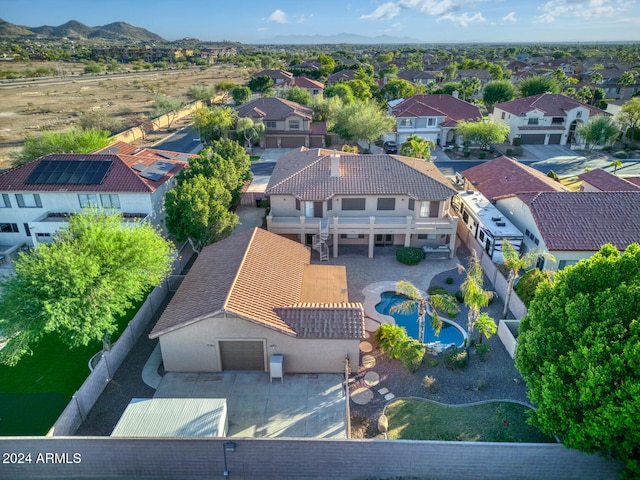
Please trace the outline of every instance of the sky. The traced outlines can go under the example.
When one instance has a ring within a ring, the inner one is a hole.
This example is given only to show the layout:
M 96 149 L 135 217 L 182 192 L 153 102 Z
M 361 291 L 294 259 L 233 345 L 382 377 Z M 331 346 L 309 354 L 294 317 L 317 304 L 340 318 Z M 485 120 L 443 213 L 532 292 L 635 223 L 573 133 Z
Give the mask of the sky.
M 382 35 L 412 38 L 426 43 L 577 42 L 612 41 L 640 41 L 640 0 L 353 0 L 325 0 L 321 1 L 299 0 L 101 0 L 0 0 L 0 18 L 12 23 L 33 27 L 45 25 L 58 26 L 72 19 L 94 27 L 120 20 L 149 30 L 170 41 L 188 37 L 208 41 L 236 41 L 244 43 L 262 43 L 279 36 L 292 35 L 331 35 L 346 33 L 375 37 Z

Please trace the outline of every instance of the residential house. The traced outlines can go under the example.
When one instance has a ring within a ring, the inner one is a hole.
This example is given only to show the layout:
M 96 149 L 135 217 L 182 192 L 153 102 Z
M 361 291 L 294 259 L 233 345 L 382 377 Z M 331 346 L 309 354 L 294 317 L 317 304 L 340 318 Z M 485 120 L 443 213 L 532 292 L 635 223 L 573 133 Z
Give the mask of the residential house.
M 324 146 L 327 125 L 323 122 L 312 122 L 313 114 L 311 109 L 297 103 L 276 97 L 262 97 L 235 108 L 239 117 L 247 117 L 265 125 L 265 131 L 264 136 L 261 140 L 261 148 L 294 148 L 302 146 L 319 147 Z
M 164 367 L 168 372 L 216 372 L 228 370 L 246 370 L 269 371 L 272 355 L 283 355 L 284 373 L 343 373 L 348 359 L 355 372 L 359 361 L 359 342 L 364 334 L 364 316 L 362 304 L 348 302 L 345 266 L 310 265 L 310 251 L 301 244 L 257 228 L 232 236 L 204 248 L 149 335 L 159 339 Z
M 609 113 L 560 94 L 545 93 L 495 104 L 490 116 L 493 120 L 507 123 L 510 128 L 508 139 L 510 143 L 519 142 L 523 145 L 528 144 L 541 144 L 570 145 L 583 143 L 577 133 L 577 126 L 582 123 L 586 123 L 590 118 L 596 115 L 610 115 Z
M 354 70 L 346 69 L 348 70 L 342 70 L 334 73 L 328 76 L 326 83 L 327 86 L 331 86 L 337 83 L 344 81 L 349 81 L 355 79 L 356 73 Z
M 399 144 L 405 141 L 408 136 L 417 135 L 423 138 L 432 140 L 435 144 L 443 145 L 462 142 L 462 138 L 456 138 L 455 131 L 458 121 L 477 121 L 483 119 L 478 107 L 453 96 L 444 94 L 432 94 L 430 95 L 414 95 L 403 100 L 391 107 L 390 112 L 396 119 L 396 140 Z
M 0 244 L 4 252 L 13 247 L 22 245 L 35 246 L 38 241 L 49 241 L 51 236 L 65 223 L 68 214 L 77 212 L 86 207 L 94 206 L 121 212 L 127 217 L 139 219 L 146 218 L 158 227 L 163 227 L 164 215 L 163 197 L 166 191 L 175 186 L 175 175 L 186 166 L 190 155 L 145 148 L 141 149 L 123 142 L 119 142 L 96 152 L 87 154 L 50 154 L 0 174 Z
M 400 70 L 397 75 L 398 79 L 403 79 L 415 84 L 423 85 L 427 85 L 432 83 L 436 83 L 438 79 L 439 72 L 432 71 L 414 70 Z
M 488 70 L 484 69 L 460 69 L 456 71 L 456 77 L 455 81 L 457 82 L 470 80 L 474 78 L 478 79 L 480 83 L 479 88 L 474 94 L 475 99 L 479 97 L 482 90 L 487 83 L 493 80 Z
M 640 185 L 639 185 L 630 180 L 637 180 L 637 178 L 625 179 L 599 168 L 577 175 L 579 179 L 582 180 L 581 191 L 589 192 L 600 191 L 610 192 L 633 191 L 640 191 Z
M 290 85 L 293 77 L 293 73 L 277 69 L 267 69 L 259 72 L 251 76 L 255 78 L 262 76 L 266 76 L 270 77 L 273 81 L 275 86 Z
M 300 76 L 292 78 L 292 86 L 302 88 L 308 91 L 312 95 L 323 95 L 324 91 L 324 83 L 304 77 Z
M 449 214 L 451 199 L 455 192 L 447 179 L 432 162 L 394 155 L 381 154 L 371 155 L 344 154 L 324 149 L 300 149 L 281 155 L 265 192 L 270 198 L 271 209 L 267 221 L 268 230 L 294 239 L 319 251 L 321 260 L 328 260 L 330 246 L 333 251 L 333 256 L 337 258 L 340 245 L 368 245 L 368 256 L 373 258 L 375 247 L 395 245 L 434 248 L 440 248 L 452 258 L 454 254 L 457 219 Z
M 556 262 L 540 257 L 537 267 L 558 270 L 591 256 L 607 243 L 611 243 L 621 251 L 640 239 L 640 219 L 637 214 L 637 206 L 640 201 L 640 192 L 548 192 L 520 193 L 497 198 L 496 206 L 520 231 L 524 232 L 523 251 L 539 248 L 550 253 L 555 257 Z

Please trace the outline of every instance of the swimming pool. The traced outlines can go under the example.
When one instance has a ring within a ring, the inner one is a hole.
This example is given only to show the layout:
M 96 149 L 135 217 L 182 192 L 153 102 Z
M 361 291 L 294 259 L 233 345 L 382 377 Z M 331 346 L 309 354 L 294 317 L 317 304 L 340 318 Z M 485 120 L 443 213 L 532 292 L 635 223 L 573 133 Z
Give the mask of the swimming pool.
M 418 335 L 419 325 L 416 305 L 408 313 L 400 312 L 390 313 L 391 308 L 407 299 L 405 296 L 392 291 L 387 291 L 380 294 L 381 300 L 375 307 L 376 311 L 382 314 L 392 316 L 397 325 L 405 328 L 408 335 L 413 338 L 418 339 Z M 464 335 L 460 328 L 443 318 L 443 325 L 439 335 L 437 337 L 431 325 L 431 319 L 428 313 L 425 319 L 425 337 L 422 342 L 426 344 L 435 342 L 439 342 L 443 344 L 454 344 L 457 346 L 462 346 L 464 342 Z

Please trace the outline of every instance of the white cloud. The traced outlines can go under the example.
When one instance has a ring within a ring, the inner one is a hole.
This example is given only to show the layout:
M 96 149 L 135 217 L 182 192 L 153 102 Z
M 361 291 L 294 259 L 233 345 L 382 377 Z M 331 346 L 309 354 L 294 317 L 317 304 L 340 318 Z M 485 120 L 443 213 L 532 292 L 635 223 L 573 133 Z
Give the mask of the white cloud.
M 456 15 L 452 13 L 445 14 L 438 18 L 438 21 L 445 20 L 451 21 L 461 27 L 467 27 L 473 23 L 485 23 L 486 19 L 480 12 L 476 12 L 474 15 L 470 16 L 466 13 Z
M 517 21 L 514 10 L 502 18 L 502 21 L 509 22 L 515 22 Z
M 288 19 L 286 13 L 279 9 L 277 9 L 268 17 L 268 21 L 278 23 L 288 23 Z
M 431 16 L 439 17 L 438 20 L 449 20 L 459 23 L 470 23 L 485 21 L 481 13 L 477 13 L 473 15 L 466 13 L 456 13 L 465 8 L 473 6 L 479 3 L 487 2 L 492 0 L 397 0 L 387 2 L 381 5 L 369 14 L 361 15 L 360 19 L 371 20 L 387 20 L 395 17 L 399 14 L 401 10 L 409 10 L 419 12 Z
M 370 20 L 384 20 L 393 18 L 399 14 L 400 10 L 400 5 L 392 2 L 388 2 L 375 9 L 372 13 L 368 14 L 364 14 L 360 16 L 361 19 Z
M 552 23 L 559 17 L 565 17 L 565 16 L 589 19 L 621 15 L 623 12 L 636 4 L 636 0 L 550 0 L 538 8 L 543 12 L 533 20 L 540 23 Z
M 314 14 L 312 13 L 307 15 L 303 14 L 299 14 L 296 19 L 296 22 L 299 23 L 303 23 L 307 21 L 312 19 L 314 16 Z
M 259 31 L 266 31 L 270 30 L 266 27 L 260 27 L 255 30 Z

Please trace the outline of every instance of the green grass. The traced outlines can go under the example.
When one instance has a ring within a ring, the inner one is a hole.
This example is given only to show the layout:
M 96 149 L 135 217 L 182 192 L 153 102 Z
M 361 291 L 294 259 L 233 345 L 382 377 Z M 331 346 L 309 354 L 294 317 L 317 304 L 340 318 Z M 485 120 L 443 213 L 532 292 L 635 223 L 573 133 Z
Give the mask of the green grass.
M 91 357 L 102 349 L 102 341 L 94 342 L 87 346 L 72 349 L 61 342 L 57 334 L 47 334 L 35 348 L 33 355 L 25 355 L 16 366 L 0 365 L 0 435 L 45 435 L 64 409 L 74 393 L 82 384 L 89 374 L 88 362 Z M 114 343 L 142 305 L 144 300 L 137 303 L 124 315 L 118 320 L 118 333 L 111 336 Z
M 258 155 L 250 155 L 250 160 L 251 162 L 259 160 L 261 157 Z
M 386 411 L 389 423 L 388 439 L 458 441 L 511 442 L 536 443 L 555 443 L 554 439 L 543 434 L 526 422 L 528 408 L 520 404 L 500 401 L 465 407 L 442 406 L 426 400 L 415 399 L 398 400 L 389 405 Z

